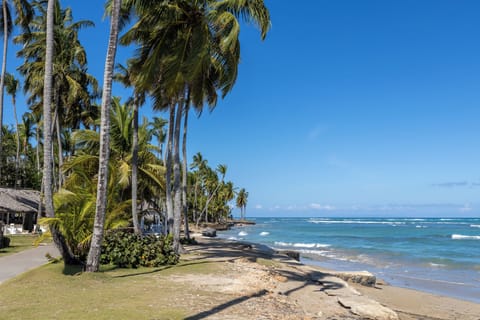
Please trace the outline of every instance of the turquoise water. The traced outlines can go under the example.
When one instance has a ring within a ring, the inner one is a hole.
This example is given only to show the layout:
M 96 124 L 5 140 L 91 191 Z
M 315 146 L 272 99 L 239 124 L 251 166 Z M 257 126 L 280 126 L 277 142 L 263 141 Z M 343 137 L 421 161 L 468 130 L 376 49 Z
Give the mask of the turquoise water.
M 292 249 L 300 252 L 304 263 L 317 265 L 336 270 L 368 270 L 391 284 L 468 300 L 480 303 L 480 218 L 456 219 L 436 218 L 255 218 L 256 225 L 239 227 L 220 233 L 220 237 L 261 243 L 277 249 Z

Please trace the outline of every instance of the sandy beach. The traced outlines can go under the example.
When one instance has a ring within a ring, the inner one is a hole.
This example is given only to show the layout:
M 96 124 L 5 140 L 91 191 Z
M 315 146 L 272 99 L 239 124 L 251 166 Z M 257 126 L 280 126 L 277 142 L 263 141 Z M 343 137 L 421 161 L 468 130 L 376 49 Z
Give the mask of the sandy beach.
M 368 287 L 345 281 L 336 276 L 337 272 L 299 263 L 283 253 L 278 253 L 264 245 L 214 238 L 204 238 L 196 233 L 198 244 L 185 246 L 186 251 L 178 265 L 155 268 L 124 269 L 107 267 L 104 271 L 97 274 L 82 273 L 80 268 L 64 268 L 62 263 L 50 263 L 8 279 L 0 285 L 0 319 L 149 319 L 187 319 L 191 320 L 216 319 L 248 320 L 253 319 L 373 319 L 378 320 L 445 319 L 479 320 L 480 304 L 430 294 L 386 285 L 380 279 Z M 3 258 L 5 263 L 9 261 L 12 266 L 18 265 L 21 253 Z M 39 292 L 50 292 L 51 303 L 45 304 Z M 34 249 L 38 257 L 44 257 L 44 252 Z M 368 273 L 363 279 L 371 280 Z M 346 274 L 339 274 L 344 280 Z M 32 255 L 26 251 L 24 255 Z
M 186 259 L 204 259 L 224 262 L 224 271 L 216 276 L 202 279 L 187 279 L 205 287 L 215 287 L 230 293 L 249 298 L 212 314 L 207 318 L 224 319 L 403 319 L 457 319 L 476 320 L 480 319 L 480 304 L 460 300 L 392 286 L 384 284 L 380 279 L 373 288 L 356 284 L 348 283 L 332 275 L 335 272 L 302 264 L 282 254 L 277 254 L 265 246 L 219 239 L 197 237 L 199 245 L 188 247 L 189 253 Z

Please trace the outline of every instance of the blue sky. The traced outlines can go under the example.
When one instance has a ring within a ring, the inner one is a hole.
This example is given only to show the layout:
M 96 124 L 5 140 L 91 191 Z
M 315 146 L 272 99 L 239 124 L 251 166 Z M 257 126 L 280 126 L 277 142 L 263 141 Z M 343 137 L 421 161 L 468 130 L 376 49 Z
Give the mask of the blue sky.
M 190 155 L 200 151 L 212 166 L 223 163 L 228 165 L 227 178 L 250 193 L 247 215 L 366 216 L 480 216 L 480 21 L 478 17 L 480 2 L 462 0 L 346 1 L 309 0 L 300 2 L 265 0 L 271 11 L 272 28 L 265 41 L 261 42 L 257 29 L 247 25 L 242 26 L 242 59 L 238 81 L 232 93 L 217 105 L 213 113 L 204 112 L 200 118 L 191 117 L 189 148 Z M 90 72 L 102 79 L 108 32 L 108 21 L 102 21 L 103 6 L 101 1 L 71 1 L 60 1 L 72 7 L 75 19 L 92 19 L 98 27 L 83 32 L 82 38 L 89 55 Z M 125 62 L 132 49 L 121 49 L 116 62 Z M 13 59 L 15 48 L 11 48 L 9 67 L 12 71 L 21 62 Z M 11 113 L 7 110 L 4 122 L 13 123 Z M 142 111 L 145 116 L 153 116 L 147 105 Z M 128 95 L 117 86 L 115 95 Z M 7 97 L 6 109 L 10 107 Z

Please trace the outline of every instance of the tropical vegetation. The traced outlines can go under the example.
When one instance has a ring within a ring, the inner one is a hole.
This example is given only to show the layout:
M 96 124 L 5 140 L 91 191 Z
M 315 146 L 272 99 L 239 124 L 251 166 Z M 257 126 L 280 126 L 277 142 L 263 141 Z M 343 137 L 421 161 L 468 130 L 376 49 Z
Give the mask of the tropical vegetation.
M 261 40 L 265 38 L 270 26 L 269 12 L 262 0 L 170 0 L 166 1 L 108 0 L 105 7 L 110 20 L 110 29 L 102 86 L 88 71 L 87 53 L 79 37 L 84 28 L 95 28 L 93 22 L 86 20 L 76 21 L 71 9 L 63 8 L 60 0 L 2 0 L 4 48 L 8 45 L 8 37 L 14 32 L 13 42 L 23 45 L 16 55 L 23 61 L 16 70 L 1 70 L 0 86 L 10 98 L 15 117 L 14 125 L 2 126 L 3 90 L 0 99 L 0 186 L 16 188 L 33 188 L 42 191 L 44 208 L 39 207 L 39 215 L 50 228 L 49 234 L 59 249 L 66 264 L 82 263 L 87 271 L 98 271 L 101 263 L 114 263 L 122 266 L 157 265 L 161 263 L 175 263 L 182 252 L 181 231 L 188 238 L 189 224 L 220 223 L 231 220 L 233 208 L 238 207 L 244 220 L 248 192 L 227 179 L 227 164 L 210 165 L 199 151 L 188 165 L 187 137 L 190 109 L 199 117 L 206 106 L 212 112 L 219 99 L 225 97 L 233 88 L 237 77 L 240 58 L 240 30 L 243 21 L 259 27 Z M 157 242 L 142 235 L 145 220 L 152 212 L 161 218 L 166 235 Z M 27 96 L 28 111 L 18 118 L 16 114 L 16 95 L 22 90 Z M 135 47 L 134 54 L 126 61 L 116 61 L 116 52 L 119 45 Z M 125 99 L 115 96 L 113 81 L 132 89 L 132 96 Z M 140 108 L 148 108 L 167 117 L 140 118 Z M 132 243 L 131 256 L 118 256 L 118 247 Z M 14 7 L 18 28 L 14 29 L 11 20 L 10 6 Z M 147 251 L 156 254 L 157 258 L 144 259 Z M 120 232 L 109 232 L 105 240 L 106 230 L 124 230 Z

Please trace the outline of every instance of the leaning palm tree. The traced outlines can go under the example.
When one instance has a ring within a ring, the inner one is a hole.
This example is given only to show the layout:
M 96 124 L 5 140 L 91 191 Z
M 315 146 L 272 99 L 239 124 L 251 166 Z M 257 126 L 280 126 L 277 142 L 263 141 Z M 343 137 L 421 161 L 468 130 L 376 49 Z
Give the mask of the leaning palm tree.
M 107 201 L 108 168 L 109 152 L 110 110 L 113 76 L 119 29 L 119 21 L 120 9 L 122 0 L 113 0 L 112 5 L 110 21 L 110 33 L 104 71 L 103 89 L 101 111 L 100 144 L 100 153 L 98 176 L 96 208 L 92 238 L 90 248 L 87 259 L 86 268 L 86 272 L 98 272 L 100 263 L 101 245 L 103 240 Z

